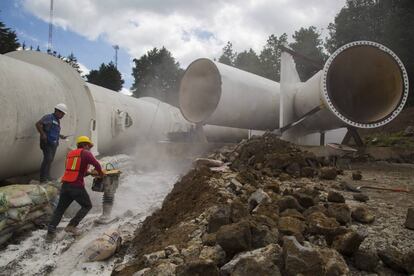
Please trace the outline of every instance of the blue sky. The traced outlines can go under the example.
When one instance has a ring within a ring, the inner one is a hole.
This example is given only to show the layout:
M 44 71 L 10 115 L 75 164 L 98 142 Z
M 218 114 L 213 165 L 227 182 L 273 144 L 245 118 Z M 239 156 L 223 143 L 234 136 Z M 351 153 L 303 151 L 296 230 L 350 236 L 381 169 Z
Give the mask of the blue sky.
M 90 70 L 99 68 L 101 63 L 108 63 L 115 60 L 115 51 L 112 46 L 104 39 L 100 35 L 96 40 L 92 40 L 68 30 L 64 30 L 62 27 L 54 26 L 53 35 L 53 49 L 62 55 L 67 57 L 72 51 L 79 61 Z M 38 45 L 42 51 L 47 51 L 48 35 L 48 23 L 36 17 L 24 8 L 22 4 L 18 1 L 6 0 L 0 0 L 0 20 L 8 27 L 14 30 L 17 34 L 20 43 L 25 42 L 27 48 L 32 45 L 35 50 Z M 125 81 L 124 87 L 129 89 L 133 82 L 131 64 L 133 58 L 121 47 L 118 52 L 118 68 L 121 72 Z
M 219 58 L 227 41 L 231 41 L 236 52 L 240 52 L 250 48 L 259 53 L 272 33 L 278 36 L 286 32 L 290 36 L 302 27 L 316 26 L 321 33 L 326 36 L 328 24 L 334 20 L 335 16 L 345 4 L 345 0 L 209 0 L 54 0 L 54 19 L 53 48 L 62 55 L 66 56 L 73 52 L 79 62 L 88 69 L 97 69 L 102 62 L 107 63 L 115 59 L 112 45 L 119 44 L 118 67 L 125 81 L 124 88 L 129 89 L 133 83 L 132 72 L 133 58 L 139 58 L 154 47 L 160 48 L 165 46 L 184 69 L 197 58 Z M 24 41 L 27 46 L 40 47 L 44 52 L 47 48 L 49 11 L 50 0 L 0 0 L 0 20 L 17 32 L 20 42 Z

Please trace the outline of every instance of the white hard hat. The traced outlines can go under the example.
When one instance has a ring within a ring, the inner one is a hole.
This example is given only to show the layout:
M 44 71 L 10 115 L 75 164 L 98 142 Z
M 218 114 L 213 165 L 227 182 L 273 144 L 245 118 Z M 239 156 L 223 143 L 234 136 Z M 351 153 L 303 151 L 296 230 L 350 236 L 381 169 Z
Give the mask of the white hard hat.
M 64 103 L 60 103 L 56 105 L 55 108 L 56 109 L 64 113 L 65 114 L 69 113 L 68 112 L 68 109 L 66 105 Z

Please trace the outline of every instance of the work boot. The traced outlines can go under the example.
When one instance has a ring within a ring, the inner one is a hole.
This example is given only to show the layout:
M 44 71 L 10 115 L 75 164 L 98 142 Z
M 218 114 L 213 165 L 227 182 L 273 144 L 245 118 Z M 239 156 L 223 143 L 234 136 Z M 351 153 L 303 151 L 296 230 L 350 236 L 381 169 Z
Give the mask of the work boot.
M 47 243 L 51 243 L 54 239 L 56 236 L 56 230 L 52 230 L 50 228 L 47 232 L 47 233 L 45 237 L 45 242 Z
M 77 227 L 75 226 L 67 225 L 69 226 L 66 226 L 64 230 L 66 231 L 64 232 L 66 232 L 73 235 L 73 236 L 77 236 L 81 235 L 81 233 Z

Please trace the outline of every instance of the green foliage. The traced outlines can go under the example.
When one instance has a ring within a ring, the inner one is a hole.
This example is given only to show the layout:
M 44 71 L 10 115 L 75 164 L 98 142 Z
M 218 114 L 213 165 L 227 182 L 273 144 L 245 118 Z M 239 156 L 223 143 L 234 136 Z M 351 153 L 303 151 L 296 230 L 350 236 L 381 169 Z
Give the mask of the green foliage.
M 296 52 L 314 61 L 322 66 L 327 58 L 323 51 L 323 42 L 315 26 L 312 26 L 308 28 L 302 28 L 293 35 L 294 42 L 290 44 L 290 47 Z M 297 70 L 302 81 L 306 81 L 320 70 L 322 69 L 309 62 L 295 56 L 295 61 Z
M 222 54 L 218 60 L 219 62 L 227 65 L 234 66 L 235 59 L 237 55 L 237 53 L 233 50 L 233 46 L 231 42 L 229 40 L 226 45 L 223 49 L 223 53 Z
M 258 56 L 254 51 L 254 50 L 250 48 L 249 51 L 245 51 L 238 54 L 234 61 L 234 65 L 235 67 L 248 72 L 259 75 L 263 75 L 263 72 L 260 60 Z
M 80 74 L 81 72 L 79 65 L 77 61 L 77 59 L 72 52 L 71 54 L 67 56 L 68 57 L 61 59 L 63 60 L 71 66 Z
M 177 100 L 179 80 L 182 74 L 182 70 L 179 68 L 179 64 L 164 46 L 160 49 L 154 48 L 138 59 L 133 60 L 135 64 L 133 68 L 132 76 L 134 77 L 134 82 L 131 88 L 134 97 L 138 97 L 151 96 L 170 103 L 176 105 Z
M 287 44 L 287 36 L 286 32 L 278 38 L 275 34 L 270 35 L 265 46 L 264 47 L 259 56 L 262 68 L 262 76 L 269 79 L 279 82 L 280 80 L 280 63 L 281 51 L 279 48 L 279 46 Z
M 380 133 L 372 134 L 368 136 L 364 137 L 364 140 L 367 145 L 372 145 L 382 147 L 400 147 L 410 149 L 414 149 L 414 141 L 412 137 L 408 137 L 404 135 L 404 131 L 399 131 L 401 132 L 387 133 Z
M 414 44 L 414 33 L 413 29 L 414 23 L 414 1 L 410 0 L 348 0 L 345 6 L 336 17 L 334 22 L 328 26 L 329 36 L 325 45 L 328 51 L 332 53 L 341 46 L 347 43 L 358 40 L 370 40 L 378 42 L 390 48 L 400 57 L 407 69 L 410 80 L 414 80 L 414 52 L 412 48 Z M 409 104 L 414 106 L 414 90 L 411 85 L 410 93 Z
M 9 28 L 6 27 L 4 23 L 0 22 L 0 54 L 4 54 L 8 52 L 17 50 L 17 49 L 20 45 L 18 42 L 16 33 Z
M 98 70 L 91 70 L 89 74 L 86 77 L 88 82 L 116 91 L 120 91 L 124 83 L 121 74 L 116 67 L 111 61 L 109 64 L 101 64 Z

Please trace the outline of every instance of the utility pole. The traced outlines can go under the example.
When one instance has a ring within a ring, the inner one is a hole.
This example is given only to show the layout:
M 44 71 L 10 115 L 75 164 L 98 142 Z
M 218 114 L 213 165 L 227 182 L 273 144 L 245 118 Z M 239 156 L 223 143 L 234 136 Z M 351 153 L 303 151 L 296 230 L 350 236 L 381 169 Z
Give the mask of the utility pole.
M 118 45 L 114 45 L 113 47 L 115 50 L 115 66 L 117 69 L 118 58 L 118 54 L 119 46 Z
M 51 0 L 50 3 L 50 10 L 49 27 L 48 45 L 48 50 L 47 48 L 48 53 L 52 53 L 52 42 L 53 24 L 53 0 Z

